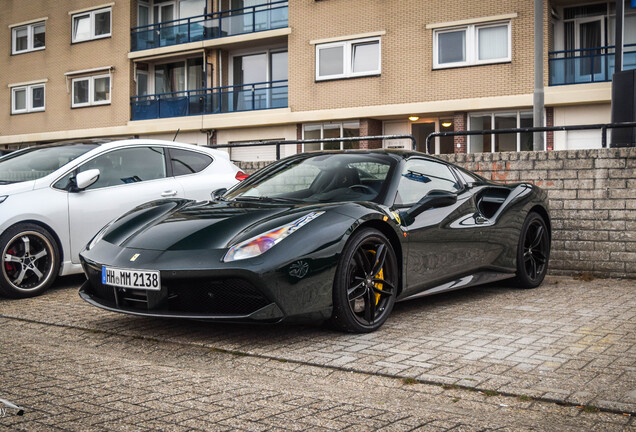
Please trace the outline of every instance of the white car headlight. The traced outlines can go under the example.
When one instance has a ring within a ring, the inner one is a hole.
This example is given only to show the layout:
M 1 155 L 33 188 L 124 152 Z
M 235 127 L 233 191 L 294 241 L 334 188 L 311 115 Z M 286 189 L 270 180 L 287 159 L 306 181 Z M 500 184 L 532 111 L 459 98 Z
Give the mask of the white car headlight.
M 324 213 L 324 211 L 319 212 L 312 212 L 283 226 L 274 229 L 254 237 L 246 240 L 231 247 L 223 258 L 223 262 L 230 262 L 255 257 L 265 252 L 294 232 Z

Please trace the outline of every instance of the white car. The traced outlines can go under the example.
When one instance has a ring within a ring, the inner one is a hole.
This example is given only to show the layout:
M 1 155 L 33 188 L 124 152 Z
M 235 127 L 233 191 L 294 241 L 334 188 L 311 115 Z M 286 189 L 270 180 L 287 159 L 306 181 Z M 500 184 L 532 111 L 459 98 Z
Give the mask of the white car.
M 1 255 L 0 294 L 16 298 L 35 296 L 46 290 L 58 276 L 82 272 L 78 254 L 96 233 L 110 221 L 136 206 L 155 199 L 179 197 L 198 200 L 209 200 L 211 191 L 230 187 L 247 176 L 229 160 L 227 153 L 200 146 L 158 140 L 136 139 L 104 143 L 90 142 L 77 142 L 38 146 L 14 152 L 0 159 L 0 249 Z

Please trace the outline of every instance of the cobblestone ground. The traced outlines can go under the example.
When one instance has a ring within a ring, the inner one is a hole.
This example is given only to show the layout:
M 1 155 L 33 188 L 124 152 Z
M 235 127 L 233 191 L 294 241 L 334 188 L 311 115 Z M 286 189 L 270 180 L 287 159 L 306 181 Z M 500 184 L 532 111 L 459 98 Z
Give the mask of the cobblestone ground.
M 636 430 L 633 416 L 636 410 L 636 291 L 633 281 L 595 280 L 588 282 L 552 277 L 538 290 L 518 291 L 505 285 L 485 287 L 399 304 L 381 331 L 368 335 L 341 335 L 317 325 L 237 326 L 131 317 L 102 311 L 83 303 L 76 294 L 80 278 L 67 278 L 41 298 L 16 301 L 0 299 L 0 397 L 26 407 L 24 417 L 0 411 L 0 430 L 292 430 L 559 430 Z

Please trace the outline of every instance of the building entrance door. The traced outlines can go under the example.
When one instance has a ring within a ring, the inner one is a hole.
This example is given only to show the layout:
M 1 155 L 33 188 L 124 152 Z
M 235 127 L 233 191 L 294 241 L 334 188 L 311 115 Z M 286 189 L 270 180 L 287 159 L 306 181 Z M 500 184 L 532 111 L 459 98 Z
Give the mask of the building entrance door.
M 424 153 L 427 153 L 426 148 L 426 139 L 429 134 L 436 132 L 436 122 L 432 122 L 414 123 L 411 125 L 412 129 L 412 134 L 415 138 L 416 142 L 417 151 Z M 435 153 L 435 141 L 432 139 L 430 152 L 433 154 Z

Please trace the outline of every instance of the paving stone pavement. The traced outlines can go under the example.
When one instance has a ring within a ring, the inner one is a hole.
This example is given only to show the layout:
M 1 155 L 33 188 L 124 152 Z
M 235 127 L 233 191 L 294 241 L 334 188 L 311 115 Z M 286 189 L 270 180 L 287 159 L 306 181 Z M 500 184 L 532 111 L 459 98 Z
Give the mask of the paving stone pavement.
M 15 430 L 310 430 L 415 430 L 636 430 L 633 418 L 636 408 L 636 291 L 634 281 L 597 279 L 589 282 L 551 276 L 541 288 L 528 291 L 516 290 L 502 284 L 431 297 L 398 305 L 381 331 L 366 335 L 344 335 L 317 325 L 229 325 L 133 317 L 101 311 L 82 302 L 76 293 L 80 278 L 64 278 L 56 289 L 39 298 L 15 301 L 0 298 L 0 397 L 28 407 L 25 416 L 0 416 L 0 429 Z M 408 376 L 429 384 L 408 385 Z

